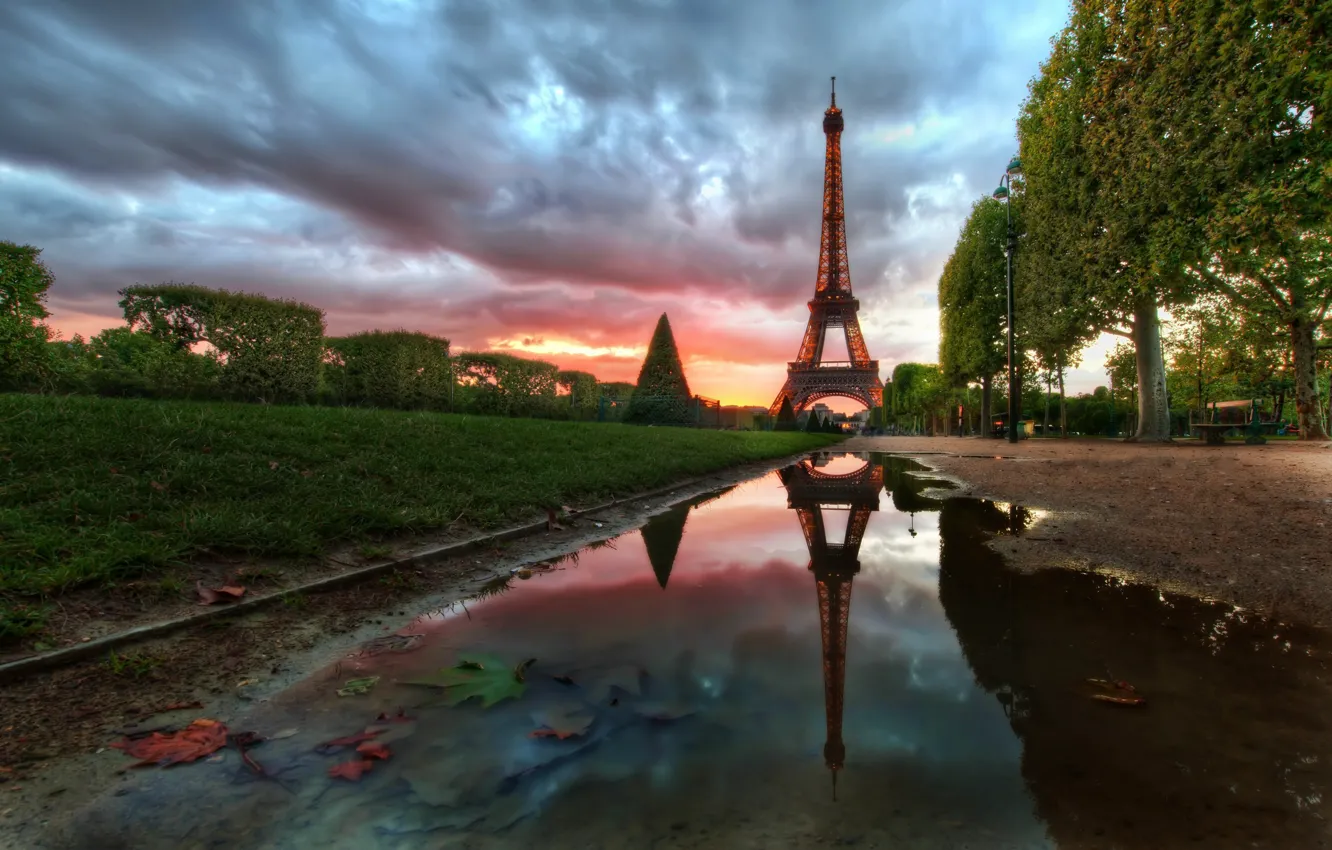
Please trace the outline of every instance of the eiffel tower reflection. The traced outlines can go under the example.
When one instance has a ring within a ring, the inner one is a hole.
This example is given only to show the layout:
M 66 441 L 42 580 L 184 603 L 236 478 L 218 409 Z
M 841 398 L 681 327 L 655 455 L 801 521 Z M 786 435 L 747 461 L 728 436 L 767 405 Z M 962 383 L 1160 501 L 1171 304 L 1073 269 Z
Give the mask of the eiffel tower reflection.
M 831 773 L 835 800 L 837 774 L 845 764 L 845 746 L 842 739 L 843 698 L 845 683 L 846 647 L 853 578 L 859 571 L 858 554 L 871 514 L 879 509 L 879 494 L 883 487 L 883 466 L 865 457 L 862 467 L 843 474 L 824 471 L 830 459 L 827 455 L 817 455 L 778 472 L 787 492 L 788 507 L 796 511 L 810 556 L 809 568 L 814 575 L 818 599 L 822 645 L 826 724 L 825 763 Z M 825 511 L 844 511 L 849 513 L 845 534 L 841 542 L 829 542 Z

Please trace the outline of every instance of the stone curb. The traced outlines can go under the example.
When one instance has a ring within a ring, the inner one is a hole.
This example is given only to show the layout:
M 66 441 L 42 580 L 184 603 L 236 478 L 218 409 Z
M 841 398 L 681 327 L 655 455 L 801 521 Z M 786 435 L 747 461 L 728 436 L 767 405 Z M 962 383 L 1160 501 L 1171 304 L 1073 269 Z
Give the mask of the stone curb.
M 433 560 L 474 550 L 490 544 L 512 540 L 534 534 L 545 529 L 548 522 L 542 520 L 451 543 L 431 547 L 394 560 L 384 561 L 265 595 L 251 598 L 223 607 L 210 608 L 201 613 L 138 627 L 68 647 L 0 664 L 0 683 L 7 683 L 32 674 L 66 665 L 98 655 L 118 647 L 208 623 L 248 614 L 284 598 L 298 594 L 315 593 L 358 582 L 395 569 L 417 565 Z M 568 515 L 577 517 L 656 497 L 706 482 L 710 475 L 741 471 L 749 468 L 769 470 L 811 453 L 811 451 L 766 461 L 750 462 L 587 508 L 573 511 Z

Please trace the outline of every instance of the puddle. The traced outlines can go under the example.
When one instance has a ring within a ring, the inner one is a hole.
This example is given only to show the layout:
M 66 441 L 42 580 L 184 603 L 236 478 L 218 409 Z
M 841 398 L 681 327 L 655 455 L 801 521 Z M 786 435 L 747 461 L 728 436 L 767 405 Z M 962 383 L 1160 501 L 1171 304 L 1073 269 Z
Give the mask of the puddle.
M 937 501 L 930 493 L 952 485 L 900 456 L 829 454 L 661 512 L 643 527 L 449 609 L 422 616 L 373 651 L 329 666 L 260 707 L 236 727 L 282 736 L 251 751 L 271 776 L 258 779 L 228 750 L 219 762 L 129 773 L 120 787 L 55 830 L 53 847 L 146 848 L 801 848 L 815 845 L 924 848 L 1185 847 L 1325 847 L 1329 762 L 1325 650 L 1314 638 L 1219 605 L 1072 571 L 1016 574 L 982 544 L 992 534 L 1022 534 L 1033 518 L 1020 507 L 967 499 Z M 533 658 L 518 699 L 448 707 L 442 690 L 408 683 L 483 655 L 494 672 Z M 350 755 L 315 753 L 320 742 L 362 731 L 380 714 L 402 711 L 412 722 L 386 724 L 378 739 L 393 752 L 356 783 L 328 778 L 327 770 Z M 1130 681 L 1148 703 L 1130 708 L 1088 698 L 1088 677 Z M 347 680 L 380 676 L 367 696 L 335 696 Z M 540 728 L 570 736 L 531 737 Z

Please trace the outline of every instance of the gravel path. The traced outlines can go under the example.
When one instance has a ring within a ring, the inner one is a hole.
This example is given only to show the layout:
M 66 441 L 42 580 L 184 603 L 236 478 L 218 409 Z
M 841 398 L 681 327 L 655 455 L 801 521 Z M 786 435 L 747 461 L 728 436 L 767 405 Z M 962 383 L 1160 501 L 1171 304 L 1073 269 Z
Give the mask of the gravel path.
M 1049 513 L 1023 538 L 1001 538 L 993 545 L 1021 569 L 1068 566 L 1118 572 L 1132 579 L 1226 601 L 1306 625 L 1332 625 L 1332 444 L 1273 442 L 1263 446 L 1206 446 L 1190 441 L 1164 445 L 1139 445 L 1106 439 L 1026 440 L 1014 445 L 986 438 L 855 438 L 844 445 L 848 450 L 928 453 L 921 460 L 963 483 L 956 493 L 1019 503 Z

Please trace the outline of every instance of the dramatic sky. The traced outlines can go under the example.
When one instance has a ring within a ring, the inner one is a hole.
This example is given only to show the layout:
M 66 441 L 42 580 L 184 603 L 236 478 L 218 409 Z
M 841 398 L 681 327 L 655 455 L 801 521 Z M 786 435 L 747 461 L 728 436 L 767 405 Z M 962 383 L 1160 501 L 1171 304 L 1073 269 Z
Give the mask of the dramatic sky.
M 1066 0 L 840 0 L 114 0 L 3 0 L 0 17 L 0 238 L 39 245 L 58 280 L 50 296 L 53 325 L 66 337 L 119 324 L 115 291 L 128 284 L 175 280 L 301 299 L 325 309 L 330 334 L 399 327 L 444 335 L 458 348 L 522 351 L 611 379 L 633 379 L 658 314 L 669 313 L 694 391 L 732 403 L 769 403 L 798 347 L 816 274 L 824 140 L 820 124 L 832 74 L 845 112 L 844 162 L 851 269 L 868 346 L 886 375 L 897 362 L 937 358 L 936 279 L 972 200 L 993 188 L 1016 144 L 1012 119 L 1066 12 Z M 1072 390 L 1104 380 L 1095 354 Z

